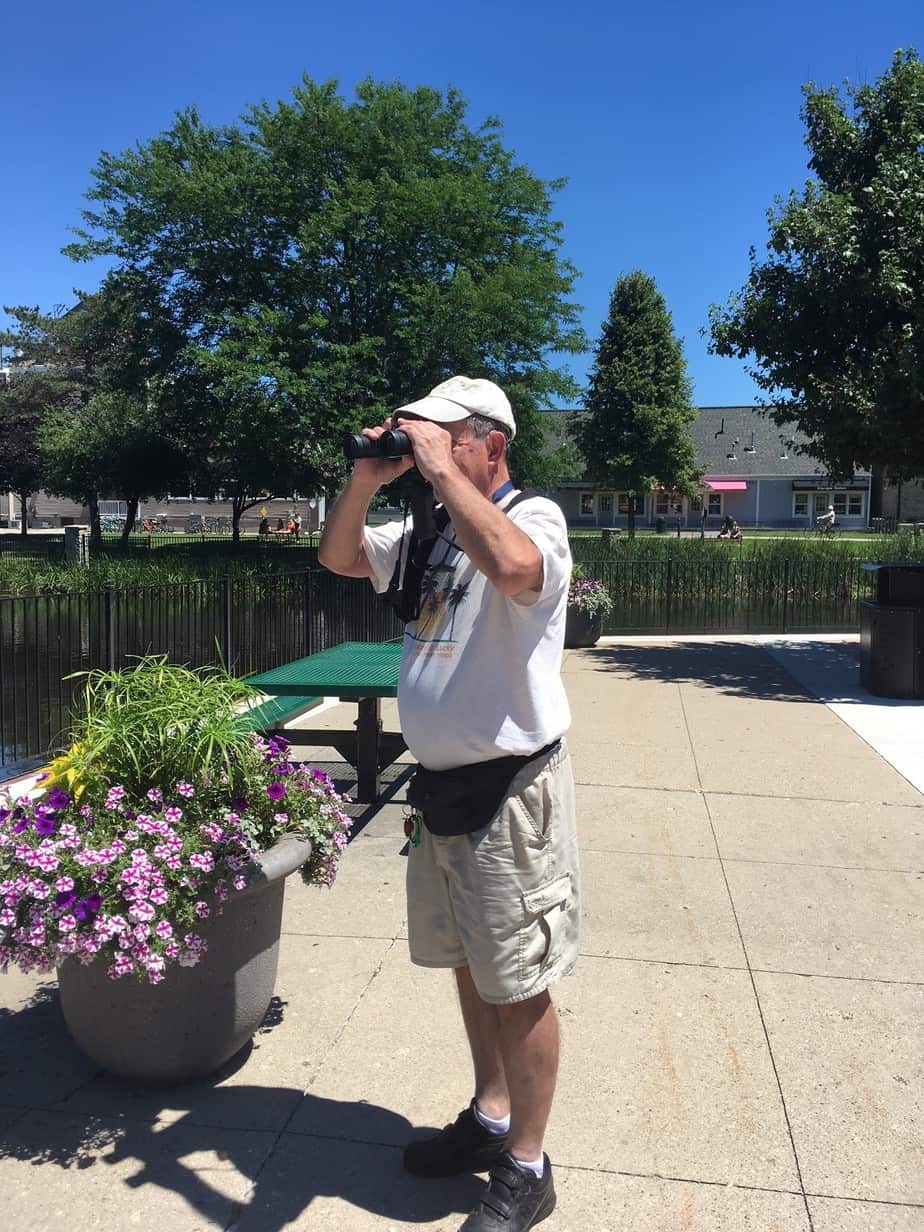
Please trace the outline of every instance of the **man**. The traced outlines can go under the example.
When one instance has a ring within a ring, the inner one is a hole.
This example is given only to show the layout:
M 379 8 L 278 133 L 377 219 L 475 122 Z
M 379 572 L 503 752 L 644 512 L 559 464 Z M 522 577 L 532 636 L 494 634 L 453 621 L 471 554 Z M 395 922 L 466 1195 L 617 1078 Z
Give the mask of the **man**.
M 816 518 L 821 533 L 824 534 L 830 533 L 834 527 L 836 519 L 836 515 L 833 505 L 829 505 L 825 513 Z
M 358 459 L 346 487 L 329 513 L 319 551 L 320 562 L 341 575 L 369 578 L 379 593 L 397 584 L 409 569 L 410 528 L 395 522 L 372 530 L 364 523 L 374 492 L 415 465 L 443 506 L 436 514 L 437 536 L 421 567 L 417 611 L 407 625 L 397 701 L 404 738 L 421 765 L 408 797 L 421 800 L 422 827 L 415 823 L 407 868 L 409 946 L 413 963 L 453 968 L 474 1068 L 474 1098 L 456 1121 L 434 1137 L 407 1145 L 404 1166 L 418 1176 L 439 1177 L 490 1169 L 490 1181 L 479 1205 L 462 1225 L 463 1232 L 522 1232 L 548 1216 L 556 1205 L 551 1165 L 542 1148 L 558 1069 L 558 1023 L 548 989 L 576 965 L 579 928 L 579 877 L 571 765 L 562 737 L 571 720 L 560 674 L 571 560 L 564 517 L 556 504 L 540 497 L 517 500 L 507 467 L 507 448 L 517 429 L 508 398 L 495 383 L 456 376 L 395 413 L 389 425 L 364 430 L 375 441 L 387 427 L 399 427 L 411 440 L 413 457 Z

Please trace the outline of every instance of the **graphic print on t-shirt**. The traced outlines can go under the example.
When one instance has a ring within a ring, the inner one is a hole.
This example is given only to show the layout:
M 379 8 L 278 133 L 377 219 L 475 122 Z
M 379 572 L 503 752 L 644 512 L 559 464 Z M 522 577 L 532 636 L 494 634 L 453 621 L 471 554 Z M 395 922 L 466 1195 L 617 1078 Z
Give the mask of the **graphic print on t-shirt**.
M 452 643 L 456 615 L 465 601 L 469 587 L 467 583 L 455 583 L 455 565 L 440 563 L 427 569 L 421 581 L 421 605 L 414 640 L 420 643 Z

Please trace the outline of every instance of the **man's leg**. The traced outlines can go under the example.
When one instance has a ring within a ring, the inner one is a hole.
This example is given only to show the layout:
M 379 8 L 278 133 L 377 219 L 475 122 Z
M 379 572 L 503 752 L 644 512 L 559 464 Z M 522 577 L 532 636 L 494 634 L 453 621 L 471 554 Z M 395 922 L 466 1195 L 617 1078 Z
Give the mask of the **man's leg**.
M 558 1068 L 559 1038 L 557 1016 L 547 991 L 526 1000 L 504 1005 L 487 1004 L 478 994 L 467 966 L 456 970 L 461 1005 L 475 1070 L 475 1096 L 478 1107 L 489 1117 L 501 1119 L 509 1110 L 511 1117 L 506 1149 L 519 1161 L 533 1161 L 541 1158 L 543 1139 L 550 1113 Z
M 500 1022 L 500 1045 L 510 1097 L 511 1121 L 507 1145 L 508 1152 L 518 1161 L 527 1162 L 541 1159 L 544 1136 L 555 1090 L 559 1053 L 559 1036 L 557 1015 L 549 995 L 546 991 L 524 1001 L 497 1006 Z
M 476 1104 L 487 1117 L 500 1120 L 510 1114 L 510 1101 L 501 1048 L 501 1024 L 497 1006 L 484 1002 L 477 992 L 468 965 L 455 969 L 460 1004 L 473 1062 Z

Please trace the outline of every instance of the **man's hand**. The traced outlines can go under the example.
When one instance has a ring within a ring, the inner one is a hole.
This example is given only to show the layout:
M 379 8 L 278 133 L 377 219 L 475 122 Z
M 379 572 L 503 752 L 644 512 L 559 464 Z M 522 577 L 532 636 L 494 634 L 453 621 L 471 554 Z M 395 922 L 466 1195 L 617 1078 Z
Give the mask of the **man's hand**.
M 441 478 L 455 468 L 452 451 L 453 443 L 452 435 L 446 428 L 427 420 L 401 419 L 397 425 L 399 429 L 405 432 L 411 440 L 414 450 L 411 465 L 415 465 L 422 476 L 438 490 Z

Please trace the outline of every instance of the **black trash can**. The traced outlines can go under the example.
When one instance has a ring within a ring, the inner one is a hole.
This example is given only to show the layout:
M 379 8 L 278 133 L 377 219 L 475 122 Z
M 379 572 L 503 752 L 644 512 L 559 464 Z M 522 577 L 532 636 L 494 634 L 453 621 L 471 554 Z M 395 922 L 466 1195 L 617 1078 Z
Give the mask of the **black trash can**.
M 911 699 L 924 697 L 924 563 L 897 564 L 863 564 L 862 570 L 876 575 L 876 599 L 860 603 L 860 676 L 862 685 L 876 696 Z

